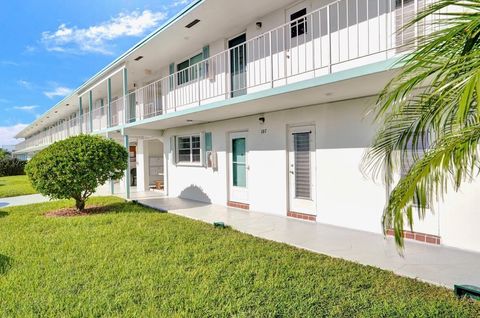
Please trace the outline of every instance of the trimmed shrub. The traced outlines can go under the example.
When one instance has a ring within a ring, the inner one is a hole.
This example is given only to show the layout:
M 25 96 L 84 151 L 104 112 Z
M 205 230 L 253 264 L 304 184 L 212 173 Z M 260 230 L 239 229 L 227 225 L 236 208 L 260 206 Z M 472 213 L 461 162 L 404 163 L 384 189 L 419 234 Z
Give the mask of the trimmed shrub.
M 8 158 L 11 157 L 11 153 L 8 151 L 2 148 L 0 148 L 0 159 Z
M 54 143 L 37 154 L 28 162 L 25 170 L 32 183 L 33 187 L 39 192 L 54 199 L 66 199 L 73 198 L 76 203 L 76 208 L 80 211 L 84 210 L 86 201 L 95 191 L 99 186 L 104 184 L 111 179 L 115 180 L 121 178 L 127 168 L 128 152 L 124 147 L 112 140 L 102 138 L 98 136 L 80 135 Z
M 26 161 L 20 160 L 16 158 L 5 157 L 5 158 L 0 159 L 0 177 L 7 176 L 24 175 L 25 173 L 24 168 L 25 170 Z

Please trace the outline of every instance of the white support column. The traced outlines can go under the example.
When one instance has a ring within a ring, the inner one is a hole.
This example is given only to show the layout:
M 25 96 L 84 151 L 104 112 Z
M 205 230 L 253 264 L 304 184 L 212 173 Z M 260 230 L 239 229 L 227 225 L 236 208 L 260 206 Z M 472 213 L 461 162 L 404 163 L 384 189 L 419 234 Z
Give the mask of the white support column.
M 139 139 L 137 143 L 137 155 L 136 159 L 137 161 L 136 167 L 137 175 L 137 188 L 138 192 L 144 192 L 149 190 L 149 146 L 147 141 L 143 139 Z
M 125 172 L 124 182 L 125 184 L 125 191 L 126 199 L 130 199 L 130 169 L 131 171 L 130 162 L 130 156 L 129 154 L 127 161 L 127 168 Z M 124 141 L 124 145 L 128 153 L 130 154 L 129 147 L 129 137 L 128 135 L 124 135 L 123 137 Z

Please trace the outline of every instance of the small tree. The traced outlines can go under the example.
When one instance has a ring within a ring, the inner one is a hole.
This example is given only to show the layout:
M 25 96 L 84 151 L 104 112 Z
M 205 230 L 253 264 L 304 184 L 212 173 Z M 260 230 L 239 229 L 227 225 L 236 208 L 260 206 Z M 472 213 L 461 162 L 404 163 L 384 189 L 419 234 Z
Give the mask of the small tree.
M 124 147 L 114 141 L 91 135 L 79 135 L 54 143 L 34 156 L 28 163 L 25 170 L 32 183 L 33 187 L 39 192 L 54 199 L 64 199 L 73 198 L 76 203 L 76 208 L 79 212 L 84 210 L 86 201 L 95 191 L 99 186 L 104 184 L 110 179 L 120 179 L 127 168 L 128 152 Z
M 1 148 L 0 149 L 0 159 L 3 159 L 11 157 L 11 153 L 5 149 Z

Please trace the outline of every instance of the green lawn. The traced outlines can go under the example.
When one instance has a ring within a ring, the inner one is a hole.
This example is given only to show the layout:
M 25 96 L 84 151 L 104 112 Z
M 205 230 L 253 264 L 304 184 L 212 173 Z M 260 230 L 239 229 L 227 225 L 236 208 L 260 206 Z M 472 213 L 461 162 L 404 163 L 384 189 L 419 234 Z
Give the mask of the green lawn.
M 112 210 L 108 213 L 82 217 L 60 218 L 46 218 L 43 213 L 65 206 L 67 202 L 54 202 L 0 210 L 0 317 L 95 317 L 102 316 L 145 317 L 173 316 L 182 317 L 365 317 L 480 317 L 480 304 L 454 298 L 452 291 L 398 276 L 386 271 L 312 253 L 281 244 L 259 239 L 228 229 L 216 229 L 210 225 L 169 214 L 159 213 L 116 198 L 94 198 L 90 204 L 111 204 Z
M 31 185 L 28 177 L 23 175 L 24 176 L 18 176 L 0 177 L 0 198 L 17 196 L 31 194 L 37 193 L 36 192 Z

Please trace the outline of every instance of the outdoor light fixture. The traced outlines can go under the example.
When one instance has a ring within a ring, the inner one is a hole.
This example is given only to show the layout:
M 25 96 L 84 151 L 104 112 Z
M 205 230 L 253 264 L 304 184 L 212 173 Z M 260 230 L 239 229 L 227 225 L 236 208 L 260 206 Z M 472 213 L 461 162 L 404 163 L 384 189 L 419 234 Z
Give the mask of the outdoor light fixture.
M 217 221 L 213 223 L 214 227 L 216 228 L 220 228 L 225 229 L 226 227 L 225 223 L 223 222 L 222 222 Z
M 256 26 L 258 30 L 259 29 L 262 28 L 262 24 L 263 25 L 261 21 L 257 21 L 259 22 L 256 22 Z
M 263 116 L 259 118 L 259 120 L 260 124 L 264 124 L 265 122 L 265 117 Z
M 454 285 L 454 292 L 459 298 L 463 297 L 467 297 L 475 300 L 480 301 L 480 287 L 471 285 Z

